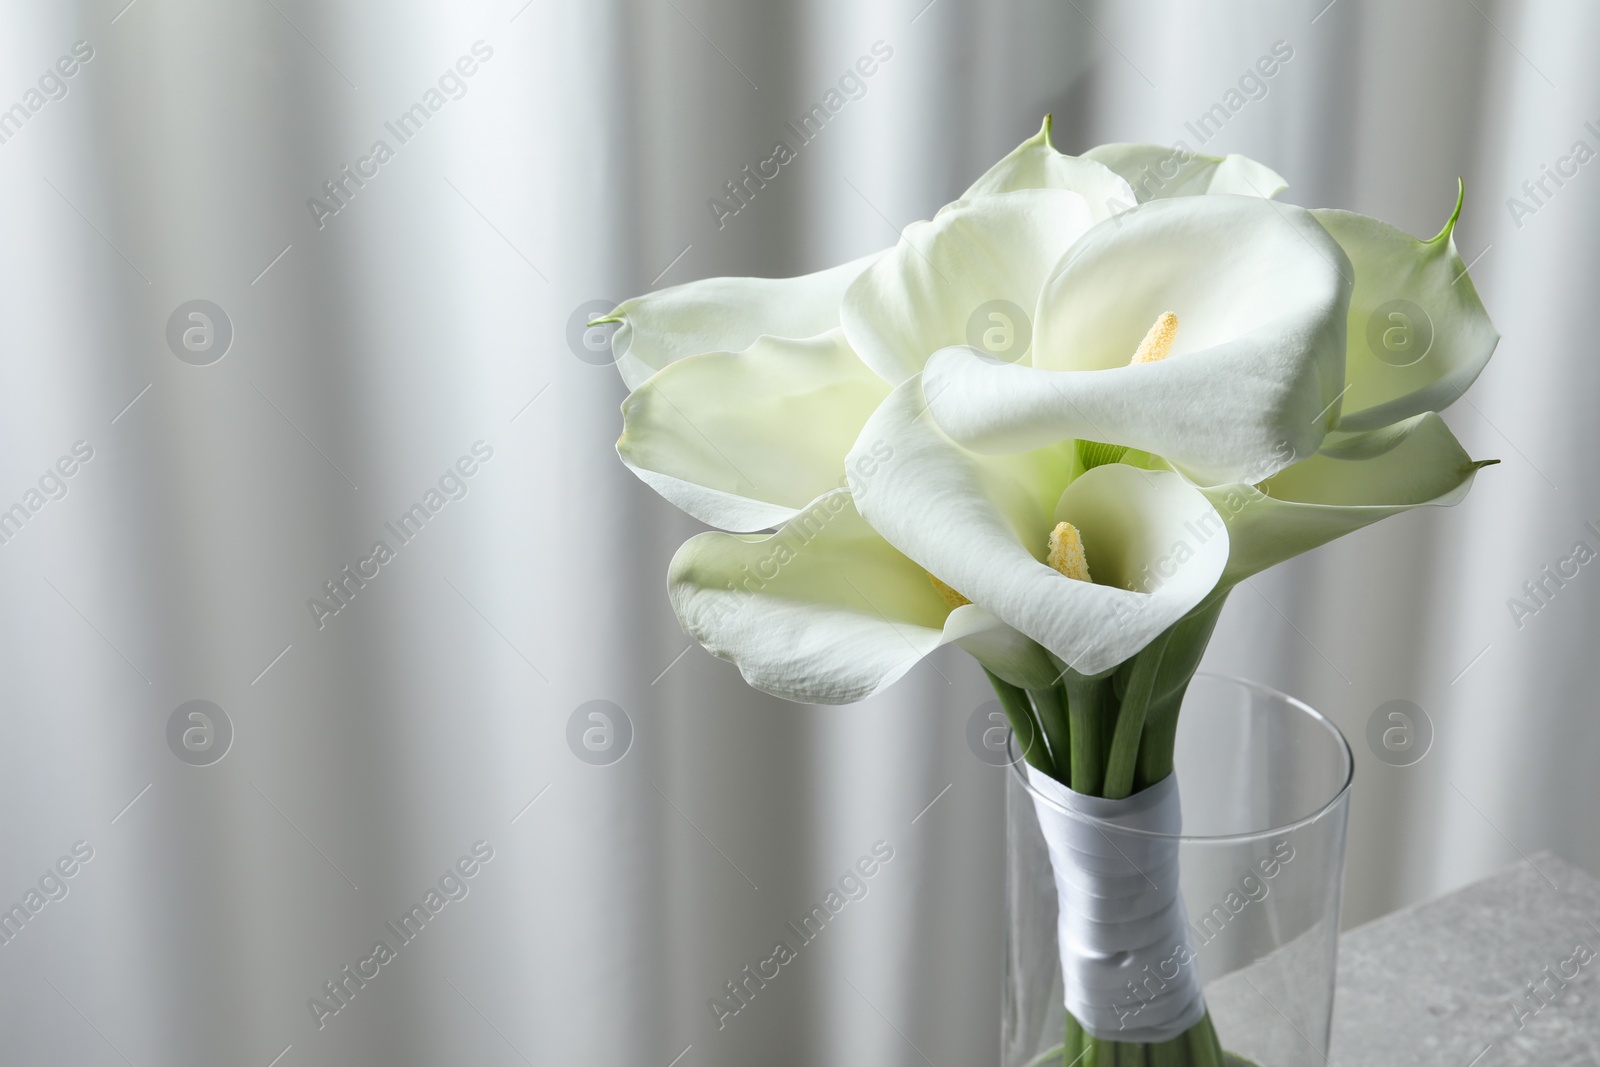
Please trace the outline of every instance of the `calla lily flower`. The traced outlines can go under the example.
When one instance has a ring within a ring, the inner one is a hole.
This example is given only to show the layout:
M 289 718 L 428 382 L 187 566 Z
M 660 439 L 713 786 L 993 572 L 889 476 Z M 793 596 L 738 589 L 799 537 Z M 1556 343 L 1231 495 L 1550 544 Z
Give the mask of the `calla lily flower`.
M 1472 461 L 1437 413 L 1426 412 L 1393 425 L 1370 431 L 1334 435 L 1318 454 L 1290 466 L 1257 485 L 1210 486 L 1199 490 L 1210 500 L 1228 528 L 1230 556 L 1221 585 L 1230 586 L 1262 570 L 1392 515 L 1421 506 L 1450 506 L 1464 498 L 1478 469 L 1492 461 Z
M 1308 212 L 1253 197 L 1221 194 L 1150 201 L 1094 228 L 1065 255 L 1040 291 L 1035 315 L 1032 366 L 999 363 L 973 348 L 949 348 L 936 353 L 925 368 L 925 389 L 934 417 L 957 442 L 982 451 L 1018 451 L 1066 438 L 1095 440 L 1156 453 L 1202 482 L 1255 481 L 1280 469 L 1288 455 L 1313 453 L 1337 420 L 1337 404 L 1343 386 L 1351 267 L 1341 248 Z M 1128 365 L 1139 339 L 1164 312 L 1174 312 L 1182 325 L 1165 360 Z
M 751 686 L 791 700 L 835 704 L 863 700 L 898 680 L 926 655 L 947 644 L 959 644 L 998 676 L 1021 688 L 1043 688 L 1058 679 L 1061 669 L 1041 647 L 975 604 L 953 606 L 938 592 L 923 569 L 894 548 L 859 516 L 847 489 L 826 493 L 772 535 L 756 536 L 709 532 L 693 537 L 678 550 L 669 569 L 669 595 L 684 629 L 714 655 L 733 661 Z
M 1177 474 L 1111 462 L 1083 472 L 1070 441 L 1011 456 L 983 455 L 960 447 L 928 416 L 919 380 L 899 386 L 869 420 L 851 461 L 883 441 L 891 457 L 870 477 L 850 477 L 858 509 L 883 536 L 938 580 L 1036 641 L 1078 672 L 1095 675 L 1125 661 L 1204 600 L 1215 588 L 1228 561 L 1228 532 L 1209 500 Z M 1073 580 L 1045 563 L 1052 530 L 1065 521 L 1080 536 L 1091 580 Z M 1208 530 L 1213 535 L 1194 545 L 1192 530 Z
M 1353 265 L 1356 280 L 1349 307 L 1346 391 L 1341 395 L 1340 431 L 1370 430 L 1428 411 L 1441 411 L 1460 398 L 1486 365 L 1499 340 L 1455 247 L 1452 234 L 1462 208 L 1464 189 L 1441 233 L 1424 242 L 1380 221 L 1346 211 L 1316 210 L 1311 214 L 1341 246 Z
M 841 312 L 845 333 L 865 363 L 895 385 L 921 370 L 929 355 L 946 346 L 968 343 L 968 322 L 982 306 L 1001 301 L 1029 310 L 1061 258 L 1095 223 L 1091 202 L 1082 194 L 1056 187 L 995 193 L 947 205 L 930 221 L 907 225 L 900 243 L 869 266 L 846 291 Z
M 856 357 L 837 328 L 803 341 L 763 335 L 742 352 L 711 352 L 680 359 L 646 380 L 623 402 L 624 430 L 616 448 L 627 466 L 664 497 L 706 524 L 737 531 L 757 531 L 787 521 L 815 498 L 842 485 L 844 460 L 867 418 L 889 392 L 889 386 Z
M 1309 213 L 1339 245 L 1351 263 L 1354 284 L 1348 312 L 1345 392 L 1340 393 L 1339 431 L 1371 429 L 1449 406 L 1467 390 L 1487 363 L 1499 340 L 1454 244 L 1453 233 L 1464 203 L 1464 187 L 1458 187 L 1457 203 L 1442 230 L 1430 240 L 1420 240 L 1377 219 L 1338 209 L 1311 209 Z M 1270 199 L 1287 187 L 1283 179 L 1265 166 L 1241 156 L 1211 157 L 1157 145 L 1109 144 L 1091 149 L 1081 158 L 1100 162 L 1127 180 L 1138 201 L 1235 192 Z
M 967 452 L 946 438 L 921 409 L 917 380 L 900 386 L 874 415 L 849 463 L 853 489 L 825 494 L 771 536 L 701 533 L 678 550 L 668 574 L 671 600 L 686 630 L 714 654 L 735 662 L 750 685 L 779 696 L 819 703 L 847 703 L 879 692 L 940 646 L 957 643 L 996 675 L 1022 689 L 1043 689 L 1060 680 L 1067 665 L 1094 674 L 1123 662 L 1212 593 L 1228 561 L 1228 531 L 1207 498 L 1174 473 L 1111 463 L 1082 473 L 1069 446 L 1016 457 L 990 457 Z M 1073 529 L 1094 573 L 1070 576 L 1049 560 L 1052 533 L 1064 522 Z M 907 523 L 868 524 L 856 509 L 869 499 L 874 513 L 911 516 Z M 1188 545 L 1202 529 L 1210 534 L 1192 550 Z
M 1134 191 L 1112 160 L 1097 158 L 1098 149 L 1092 149 L 1080 157 L 1068 156 L 1056 150 L 1051 143 L 1052 119 L 1047 115 L 1040 130 L 995 164 L 962 194 L 961 201 L 969 201 L 981 196 L 1024 189 L 1063 189 L 1081 194 L 1089 204 L 1094 221 L 1098 222 L 1134 204 Z

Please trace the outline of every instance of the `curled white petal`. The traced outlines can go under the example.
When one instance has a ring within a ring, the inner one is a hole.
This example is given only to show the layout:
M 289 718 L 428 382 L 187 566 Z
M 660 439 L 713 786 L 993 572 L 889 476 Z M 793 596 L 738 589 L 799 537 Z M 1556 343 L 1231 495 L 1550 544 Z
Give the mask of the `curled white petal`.
M 1353 264 L 1355 281 L 1348 318 L 1347 391 L 1341 399 L 1339 429 L 1353 431 L 1377 427 L 1424 412 L 1443 410 L 1460 397 L 1485 367 L 1499 339 L 1453 242 L 1453 228 L 1461 207 L 1459 197 L 1455 213 L 1439 235 L 1425 242 L 1378 220 L 1345 211 L 1319 210 L 1311 212 L 1341 246 Z
M 897 383 L 920 371 L 929 355 L 940 348 L 970 341 L 976 316 L 982 319 L 986 308 L 1006 304 L 1022 319 L 1031 314 L 1043 283 L 1064 253 L 1093 224 L 1088 202 L 1081 194 L 1061 189 L 1022 189 L 949 204 L 932 220 L 907 225 L 899 244 L 862 272 L 845 293 L 841 314 L 845 334 L 862 360 L 888 382 Z M 1032 331 L 1028 323 L 1011 323 L 1015 329 Z M 1015 351 L 1010 358 L 1026 359 L 1025 351 Z
M 795 702 L 838 704 L 866 699 L 898 680 L 927 655 L 947 643 L 959 643 L 997 673 L 1018 685 L 1047 684 L 1057 670 L 1042 649 L 973 604 L 952 610 L 935 591 L 926 572 L 891 546 L 859 516 L 846 490 L 824 494 L 770 536 L 703 533 L 681 546 L 669 570 L 669 595 L 683 628 L 713 654 L 736 664 L 751 686 Z
M 896 548 L 965 596 L 1083 673 L 1098 673 L 1126 660 L 1204 599 L 1216 585 L 1228 557 L 1227 532 L 1207 500 L 1175 474 L 1115 464 L 1094 468 L 1071 482 L 1070 448 L 1053 447 L 1019 455 L 981 456 L 959 447 L 925 414 L 920 380 L 901 384 L 870 419 L 846 464 L 860 513 Z M 1049 534 L 1058 521 L 1071 521 L 1080 531 L 1095 583 L 1070 580 L 1043 563 Z M 880 445 L 889 452 L 870 476 L 862 476 L 854 461 Z
M 622 323 L 612 339 L 612 349 L 619 372 L 628 388 L 636 389 L 651 375 L 674 361 L 704 352 L 739 352 L 764 335 L 785 338 L 808 338 L 839 326 L 839 303 L 847 287 L 881 252 L 830 268 L 794 278 L 715 277 L 674 286 L 627 300 L 602 320 Z
M 1344 384 L 1345 323 L 1351 283 L 1350 265 L 1340 248 L 1305 210 L 1249 197 L 1217 195 L 1155 201 L 1100 224 L 1079 241 L 1041 290 L 1034 326 L 1032 367 L 1001 364 L 969 349 L 947 349 L 929 360 L 924 377 L 929 406 L 942 428 L 967 447 L 989 452 L 1026 450 L 1069 437 L 1096 440 L 1158 453 L 1202 482 L 1257 481 L 1316 449 L 1338 417 L 1337 403 Z M 1172 352 L 1164 361 L 1127 365 L 1150 324 L 1170 310 L 1180 322 Z
M 1390 516 L 1422 506 L 1450 506 L 1464 498 L 1481 464 L 1473 461 L 1437 414 L 1429 412 L 1390 426 L 1360 433 L 1334 435 L 1320 453 L 1289 467 L 1259 485 L 1213 485 L 1202 490 L 1229 527 L 1230 557 L 1224 583 L 1230 585 L 1266 568 Z
M 755 531 L 783 523 L 820 494 L 843 485 L 843 460 L 869 414 L 888 392 L 888 386 L 860 362 L 837 329 L 805 341 L 763 337 L 742 352 L 705 353 L 678 360 L 646 380 L 623 404 L 624 428 L 616 448 L 627 466 L 670 501 L 699 520 L 726 530 Z
M 962 194 L 962 200 L 1021 189 L 1042 188 L 1062 189 L 1078 193 L 1086 199 L 1093 221 L 1099 222 L 1135 205 L 1134 194 L 1125 180 L 1105 164 L 1090 158 L 1068 156 L 1056 150 L 1050 142 L 1051 121 L 1047 116 L 1038 133 L 1024 142 L 994 165 Z
M 1139 202 L 1183 196 L 1228 193 L 1273 198 L 1287 187 L 1287 182 L 1273 170 L 1245 156 L 1233 154 L 1223 157 L 1196 154 L 1179 147 L 1123 143 L 1110 143 L 1090 149 L 1082 158 L 1103 164 L 1127 181 Z

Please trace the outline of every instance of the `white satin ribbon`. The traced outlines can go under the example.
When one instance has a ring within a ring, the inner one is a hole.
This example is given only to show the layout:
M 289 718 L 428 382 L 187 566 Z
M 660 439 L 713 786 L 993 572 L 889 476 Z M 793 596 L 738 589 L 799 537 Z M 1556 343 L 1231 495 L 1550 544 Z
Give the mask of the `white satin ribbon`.
M 1101 1039 L 1135 1043 L 1155 1043 L 1175 1038 L 1200 1021 L 1205 1008 L 1179 884 L 1180 803 L 1175 775 L 1126 799 L 1112 800 L 1076 793 L 1031 766 L 1027 767 L 1035 807 L 1053 868 L 1059 899 L 1058 940 L 1063 969 L 1066 1008 L 1088 1033 Z

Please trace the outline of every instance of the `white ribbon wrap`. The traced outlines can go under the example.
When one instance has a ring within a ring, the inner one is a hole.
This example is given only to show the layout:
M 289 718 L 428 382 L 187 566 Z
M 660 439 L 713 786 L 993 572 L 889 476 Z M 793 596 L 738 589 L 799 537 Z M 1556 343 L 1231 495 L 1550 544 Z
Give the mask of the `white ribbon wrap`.
M 1135 1043 L 1154 1043 L 1174 1039 L 1202 1019 L 1205 1008 L 1179 884 L 1178 836 L 1182 824 L 1176 776 L 1122 800 L 1111 800 L 1076 793 L 1031 766 L 1027 767 L 1035 807 L 1053 867 L 1059 902 L 1058 934 L 1067 1009 L 1089 1034 L 1101 1039 Z

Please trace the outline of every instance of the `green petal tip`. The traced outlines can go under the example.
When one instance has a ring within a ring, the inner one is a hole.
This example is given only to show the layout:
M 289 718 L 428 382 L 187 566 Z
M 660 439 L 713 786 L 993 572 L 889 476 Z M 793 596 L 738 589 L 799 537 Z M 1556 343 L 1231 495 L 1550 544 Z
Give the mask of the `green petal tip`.
M 1431 244 L 1447 239 L 1452 233 L 1461 213 L 1464 202 L 1464 180 L 1458 177 L 1458 197 L 1451 215 L 1439 233 L 1427 242 Z

